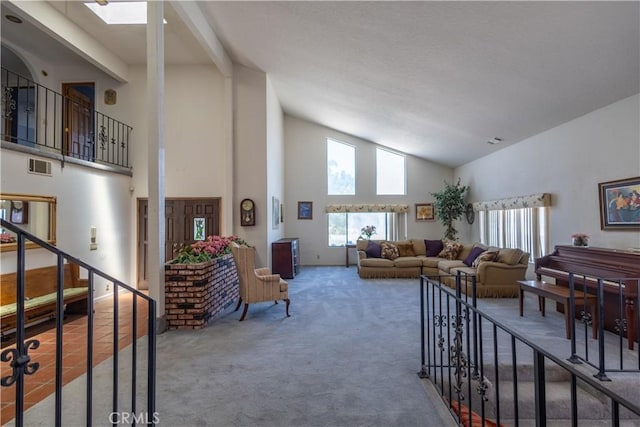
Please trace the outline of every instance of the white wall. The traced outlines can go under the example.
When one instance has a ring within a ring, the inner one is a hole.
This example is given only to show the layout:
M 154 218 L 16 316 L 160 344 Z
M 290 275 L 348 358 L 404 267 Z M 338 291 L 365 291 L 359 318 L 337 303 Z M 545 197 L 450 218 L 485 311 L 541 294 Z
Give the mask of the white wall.
M 224 87 L 224 80 L 215 67 L 202 65 L 182 66 L 166 65 L 165 72 L 165 197 L 218 197 L 223 193 L 225 178 L 225 164 L 222 122 Z M 128 104 L 127 120 L 134 127 L 132 153 L 135 193 L 135 197 L 147 197 L 148 171 L 147 138 L 146 79 L 146 70 L 144 66 L 132 67 L 130 72 L 131 82 L 123 94 Z
M 636 231 L 605 231 L 600 228 L 598 183 L 620 179 L 640 176 L 640 95 L 635 95 L 568 122 L 456 169 L 455 175 L 471 186 L 470 201 L 488 200 L 546 192 L 552 194 L 552 206 L 550 210 L 550 250 L 556 245 L 570 244 L 570 236 L 580 231 L 591 236 L 589 244 L 596 247 L 619 248 L 640 247 L 640 233 Z M 465 222 L 458 227 L 463 234 L 462 240 L 478 240 L 478 222 L 471 227 Z
M 266 103 L 267 127 L 266 131 L 267 143 L 267 156 L 266 160 L 267 174 L 267 201 L 272 200 L 272 197 L 276 197 L 283 206 L 289 205 L 285 199 L 284 164 L 284 154 L 283 113 L 277 96 L 268 77 L 266 83 Z M 268 209 L 268 215 L 269 219 L 267 224 L 267 242 L 269 246 L 266 266 L 271 266 L 271 260 L 272 252 L 270 249 L 270 243 L 285 237 L 285 223 L 278 223 L 276 228 L 273 227 L 273 209 Z M 283 216 L 285 221 L 291 220 L 293 217 Z
M 268 234 L 271 226 L 271 199 L 267 192 L 267 90 L 265 73 L 238 65 L 234 65 L 233 84 L 235 105 L 234 126 L 234 229 L 237 235 L 256 247 L 256 265 L 263 266 L 269 266 Z M 245 198 L 253 199 L 256 207 L 255 226 L 240 227 L 239 208 L 240 201 Z
M 407 232 L 408 238 L 422 238 L 437 239 L 443 236 L 444 230 L 439 222 L 415 222 L 415 203 L 433 202 L 433 198 L 429 193 L 439 191 L 443 186 L 444 180 L 451 181 L 453 176 L 453 169 L 412 156 L 406 156 L 407 180 L 407 196 L 377 196 L 375 175 L 376 145 L 372 143 L 302 119 L 285 115 L 284 124 L 285 146 L 285 180 L 286 184 L 285 227 L 287 237 L 300 237 L 301 264 L 306 265 L 340 265 L 345 263 L 345 248 L 328 248 L 326 205 L 334 203 L 406 203 L 410 205 Z M 327 137 L 356 146 L 356 196 L 327 196 L 326 158 L 326 141 Z M 297 220 L 297 201 L 313 201 L 313 220 Z
M 62 168 L 60 162 L 52 160 L 52 177 L 43 176 L 27 173 L 29 155 L 8 150 L 2 150 L 0 175 L 2 192 L 49 196 L 57 197 L 56 231 L 58 248 L 90 264 L 121 281 L 130 285 L 130 259 L 134 257 L 129 249 L 128 242 L 135 228 L 129 220 L 129 214 L 132 204 L 132 199 L 128 189 L 132 178 L 68 163 Z M 29 249 L 26 254 L 27 269 L 55 265 L 56 259 L 43 249 Z M 2 273 L 16 270 L 16 252 L 3 252 L 1 259 Z M 96 226 L 98 249 L 94 251 L 89 250 L 90 226 Z M 105 285 L 98 281 L 95 288 L 97 298 L 105 293 Z

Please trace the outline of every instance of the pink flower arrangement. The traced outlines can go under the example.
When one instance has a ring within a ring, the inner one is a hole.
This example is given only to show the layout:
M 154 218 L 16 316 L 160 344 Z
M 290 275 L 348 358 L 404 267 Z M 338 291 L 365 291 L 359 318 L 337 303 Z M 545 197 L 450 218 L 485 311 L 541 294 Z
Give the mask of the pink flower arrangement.
M 15 236 L 8 233 L 0 233 L 0 243 L 12 243 L 16 242 L 16 240 Z
M 588 246 L 588 241 L 589 237 L 587 234 L 583 233 L 574 233 L 576 234 L 572 234 L 573 246 Z
M 212 235 L 214 236 L 209 236 L 203 241 L 199 241 L 191 245 L 191 247 L 196 255 L 206 251 L 212 258 L 220 257 L 231 252 L 230 243 L 233 242 L 237 242 L 240 244 L 244 244 L 244 242 L 236 236 L 224 236 Z
M 215 258 L 222 257 L 223 255 L 231 253 L 230 243 L 235 242 L 241 245 L 246 245 L 246 242 L 236 236 L 216 236 L 208 236 L 205 241 L 200 241 L 184 247 L 180 250 L 175 258 L 168 262 L 174 264 L 189 264 L 205 262 L 209 261 Z
M 366 226 L 361 229 L 361 235 L 366 236 L 367 239 L 370 239 L 373 234 L 376 234 L 376 227 L 372 225 L 368 225 L 370 226 Z

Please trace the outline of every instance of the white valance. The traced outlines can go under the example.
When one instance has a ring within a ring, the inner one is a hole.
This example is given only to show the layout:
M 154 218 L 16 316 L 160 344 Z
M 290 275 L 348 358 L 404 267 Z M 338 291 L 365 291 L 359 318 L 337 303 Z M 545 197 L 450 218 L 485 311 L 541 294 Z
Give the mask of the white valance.
M 382 212 L 405 213 L 409 211 L 409 204 L 332 204 L 326 206 L 326 212 L 329 213 L 358 212 Z
M 487 201 L 475 202 L 473 205 L 474 210 L 478 211 L 485 210 L 501 210 L 514 209 L 551 206 L 551 195 L 548 193 L 539 193 L 530 195 Z

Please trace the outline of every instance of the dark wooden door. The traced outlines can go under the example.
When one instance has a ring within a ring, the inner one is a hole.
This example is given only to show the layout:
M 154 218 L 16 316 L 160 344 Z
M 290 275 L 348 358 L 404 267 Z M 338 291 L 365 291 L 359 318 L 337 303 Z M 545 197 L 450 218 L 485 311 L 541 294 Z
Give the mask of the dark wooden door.
M 63 94 L 67 97 L 65 98 L 64 119 L 64 145 L 65 153 L 70 156 L 90 161 L 94 160 L 93 144 L 92 137 L 93 132 L 92 113 L 92 99 L 88 96 L 76 89 L 73 84 L 63 84 Z M 83 83 L 82 86 L 93 85 L 88 83 Z
M 205 236 L 220 234 L 220 198 L 209 198 L 189 199 L 176 198 L 172 199 L 165 199 L 165 261 L 172 260 L 183 246 L 194 243 L 194 226 L 195 220 L 204 221 L 205 226 L 204 231 Z M 148 250 L 147 246 L 148 238 L 148 199 L 138 199 L 138 289 L 148 289 L 147 279 L 148 275 Z

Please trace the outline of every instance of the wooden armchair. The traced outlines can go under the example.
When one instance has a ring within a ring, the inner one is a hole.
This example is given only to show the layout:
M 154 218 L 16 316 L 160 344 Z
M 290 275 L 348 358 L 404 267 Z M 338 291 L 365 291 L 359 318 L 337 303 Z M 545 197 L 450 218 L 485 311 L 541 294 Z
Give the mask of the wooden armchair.
M 277 300 L 284 300 L 286 304 L 286 316 L 290 318 L 289 309 L 290 302 L 288 294 L 288 283 L 280 278 L 280 274 L 271 274 L 270 268 L 255 268 L 255 247 L 241 246 L 234 242 L 230 244 L 239 277 L 239 290 L 240 296 L 235 311 L 239 309 L 242 302 L 244 302 L 244 309 L 240 321 L 244 320 L 250 303 L 269 301 L 274 301 L 277 305 Z

